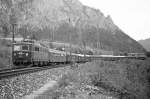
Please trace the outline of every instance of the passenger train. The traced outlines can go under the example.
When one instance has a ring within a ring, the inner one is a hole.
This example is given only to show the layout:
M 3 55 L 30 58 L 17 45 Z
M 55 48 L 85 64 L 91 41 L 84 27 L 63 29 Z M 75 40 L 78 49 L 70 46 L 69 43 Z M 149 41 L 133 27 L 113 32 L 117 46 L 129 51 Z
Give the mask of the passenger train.
M 94 52 L 87 50 L 80 50 L 82 49 L 74 50 L 72 49 L 68 50 L 68 48 L 51 48 L 47 46 L 44 46 L 40 41 L 28 40 L 23 40 L 25 41 L 20 41 L 13 43 L 13 47 L 12 58 L 13 63 L 15 66 L 26 65 L 40 66 L 52 64 L 59 64 L 76 63 L 81 63 L 99 59 L 107 59 L 111 60 L 123 58 L 128 58 L 145 59 L 146 57 L 147 56 L 143 53 L 137 54 L 139 53 L 127 53 L 127 54 L 123 56 L 117 55 L 119 56 L 114 56 L 111 50 L 111 55 L 107 55 L 105 50 L 105 55 L 101 54 L 102 55 L 94 55 Z

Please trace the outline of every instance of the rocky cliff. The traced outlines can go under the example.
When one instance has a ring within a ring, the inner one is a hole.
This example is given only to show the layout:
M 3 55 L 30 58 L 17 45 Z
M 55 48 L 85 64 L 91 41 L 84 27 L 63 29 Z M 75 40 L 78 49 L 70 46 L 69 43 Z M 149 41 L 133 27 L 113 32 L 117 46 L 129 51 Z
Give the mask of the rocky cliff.
M 108 50 L 110 50 L 128 52 L 143 52 L 144 50 L 142 46 L 128 36 L 116 26 L 109 15 L 106 18 L 100 10 L 91 8 L 83 5 L 77 0 L 15 0 L 12 4 L 12 6 L 15 10 L 17 12 L 15 16 L 17 17 L 17 23 L 16 21 L 19 31 L 19 33 L 23 34 L 23 36 L 31 35 L 39 39 L 49 39 L 57 41 L 57 40 L 65 42 L 69 42 L 77 44 L 90 46 L 93 47 Z M 5 1 L 9 1 L 11 0 L 7 0 Z

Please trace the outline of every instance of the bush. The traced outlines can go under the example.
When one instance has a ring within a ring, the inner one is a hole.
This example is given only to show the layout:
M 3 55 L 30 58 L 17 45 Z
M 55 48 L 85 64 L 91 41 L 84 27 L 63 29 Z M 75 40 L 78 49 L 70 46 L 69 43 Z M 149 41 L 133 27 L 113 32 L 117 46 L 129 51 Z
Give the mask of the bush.
M 11 62 L 10 58 L 11 60 L 11 47 L 8 47 L 8 42 L 4 40 L 0 40 L 0 69 L 9 68 L 9 63 Z
M 150 51 L 147 51 L 146 53 L 147 57 L 150 57 Z
M 54 96 L 63 96 L 61 95 L 67 96 L 71 94 L 72 93 L 76 95 L 78 95 L 79 94 L 77 90 L 84 89 L 88 92 L 92 92 L 88 90 L 86 90 L 87 87 L 85 86 L 93 86 L 100 89 L 99 92 L 100 93 L 108 94 L 117 97 L 119 97 L 119 99 L 148 99 L 147 96 L 148 94 L 147 83 L 146 78 L 149 62 L 144 60 L 125 60 L 127 59 L 119 61 L 111 62 L 102 61 L 100 60 L 88 63 L 81 65 L 73 70 L 71 70 L 66 74 L 62 76 L 58 83 L 59 86 L 58 87 L 59 90 L 57 90 L 59 94 L 54 94 Z M 95 90 L 93 94 L 99 94 Z

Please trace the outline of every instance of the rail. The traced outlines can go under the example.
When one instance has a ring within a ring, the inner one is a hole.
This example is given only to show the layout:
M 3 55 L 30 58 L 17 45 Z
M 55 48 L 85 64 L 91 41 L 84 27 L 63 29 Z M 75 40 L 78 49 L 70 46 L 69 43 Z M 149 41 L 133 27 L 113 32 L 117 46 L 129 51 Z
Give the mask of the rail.
M 36 72 L 49 69 L 63 67 L 67 65 L 68 64 L 61 64 L 59 65 L 46 66 L 40 67 L 32 67 L 17 69 L 11 69 L 2 71 L 1 69 L 0 74 L 0 80 L 6 78 L 12 77 L 25 74 L 30 73 Z

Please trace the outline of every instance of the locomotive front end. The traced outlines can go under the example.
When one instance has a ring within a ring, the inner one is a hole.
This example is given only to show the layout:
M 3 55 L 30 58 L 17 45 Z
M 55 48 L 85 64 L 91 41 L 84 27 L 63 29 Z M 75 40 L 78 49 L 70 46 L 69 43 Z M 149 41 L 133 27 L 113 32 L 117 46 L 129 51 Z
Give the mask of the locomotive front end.
M 17 43 L 13 44 L 13 54 L 12 52 L 13 64 L 16 65 L 27 65 L 31 64 L 32 60 L 31 61 L 32 54 L 32 50 L 31 52 L 32 45 L 30 43 L 26 43 L 20 42 L 22 43 Z

